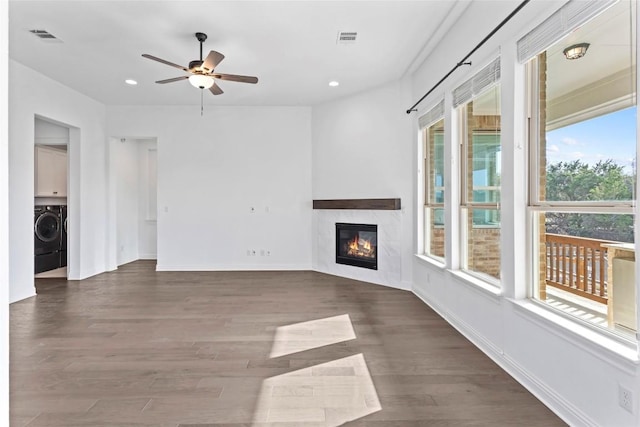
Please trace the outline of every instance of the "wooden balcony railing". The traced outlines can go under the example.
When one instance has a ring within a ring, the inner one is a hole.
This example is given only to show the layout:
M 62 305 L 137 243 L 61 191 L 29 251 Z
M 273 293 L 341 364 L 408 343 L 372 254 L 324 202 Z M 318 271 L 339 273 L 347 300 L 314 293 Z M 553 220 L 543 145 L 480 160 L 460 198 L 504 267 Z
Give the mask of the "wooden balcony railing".
M 600 246 L 604 243 L 613 243 L 609 241 L 593 239 L 553 234 L 546 234 L 546 285 L 561 289 L 603 304 L 607 304 L 608 296 L 607 289 L 608 277 L 608 265 L 607 248 Z

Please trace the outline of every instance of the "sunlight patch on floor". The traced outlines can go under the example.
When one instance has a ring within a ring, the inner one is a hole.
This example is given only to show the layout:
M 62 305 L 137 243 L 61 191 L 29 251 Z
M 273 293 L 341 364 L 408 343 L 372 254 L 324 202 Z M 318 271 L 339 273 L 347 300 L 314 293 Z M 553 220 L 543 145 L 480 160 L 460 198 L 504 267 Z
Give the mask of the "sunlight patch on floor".
M 354 339 L 356 338 L 350 318 L 348 314 L 304 322 L 278 327 L 276 331 L 270 357 L 274 358 L 292 354 Z
M 363 354 L 359 354 L 335 360 L 266 379 L 263 382 L 255 411 L 253 423 L 314 423 L 328 427 L 336 427 L 381 410 L 380 402 Z

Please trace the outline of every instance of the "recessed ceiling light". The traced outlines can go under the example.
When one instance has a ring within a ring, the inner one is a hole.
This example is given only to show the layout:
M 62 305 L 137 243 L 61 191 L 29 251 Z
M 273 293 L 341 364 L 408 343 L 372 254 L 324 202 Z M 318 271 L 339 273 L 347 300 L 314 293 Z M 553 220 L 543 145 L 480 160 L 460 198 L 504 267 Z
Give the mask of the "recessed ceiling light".
M 129 79 L 125 80 L 125 84 L 126 83 L 130 85 L 136 85 L 138 84 L 137 81 L 136 81 L 132 79 Z
M 331 81 L 330 83 L 329 81 L 329 86 L 334 87 L 335 87 L 339 86 L 339 82 L 337 81 Z

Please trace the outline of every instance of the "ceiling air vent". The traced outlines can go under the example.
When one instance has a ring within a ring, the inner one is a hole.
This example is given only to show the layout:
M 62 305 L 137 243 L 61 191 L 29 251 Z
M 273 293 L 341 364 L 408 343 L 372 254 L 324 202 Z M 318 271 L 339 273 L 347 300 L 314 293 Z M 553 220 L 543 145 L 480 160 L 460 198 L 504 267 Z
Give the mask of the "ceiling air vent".
M 353 44 L 356 42 L 357 32 L 350 32 L 342 31 L 338 33 L 337 45 L 338 44 Z
M 42 40 L 47 41 L 55 41 L 60 42 L 62 41 L 47 31 L 45 30 L 33 29 L 35 30 L 29 30 L 29 32 L 33 34 Z

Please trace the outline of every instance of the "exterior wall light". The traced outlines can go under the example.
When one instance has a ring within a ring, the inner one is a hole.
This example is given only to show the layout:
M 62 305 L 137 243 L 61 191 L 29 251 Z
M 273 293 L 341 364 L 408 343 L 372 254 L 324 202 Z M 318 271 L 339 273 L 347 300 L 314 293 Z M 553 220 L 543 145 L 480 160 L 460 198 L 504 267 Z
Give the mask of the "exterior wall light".
M 580 44 L 575 44 L 568 47 L 563 50 L 565 57 L 570 60 L 579 59 L 585 55 L 590 45 L 589 43 L 578 43 Z

